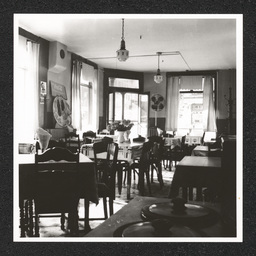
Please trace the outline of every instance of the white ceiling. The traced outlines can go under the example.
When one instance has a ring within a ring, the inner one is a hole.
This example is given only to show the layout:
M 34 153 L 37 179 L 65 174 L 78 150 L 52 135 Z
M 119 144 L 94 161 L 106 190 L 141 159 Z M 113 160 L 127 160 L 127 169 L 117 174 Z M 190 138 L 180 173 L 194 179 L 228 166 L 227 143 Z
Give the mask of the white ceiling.
M 192 15 L 188 16 L 183 15 L 113 15 L 45 14 L 20 14 L 14 16 L 16 24 L 20 27 L 38 36 L 50 41 L 58 41 L 66 45 L 69 51 L 91 60 L 102 67 L 107 68 L 147 72 L 156 72 L 158 60 L 155 52 L 181 52 L 173 55 L 162 55 L 160 58 L 160 68 L 161 72 L 166 72 L 192 70 L 204 70 L 227 69 L 236 68 L 236 19 L 233 17 L 227 17 L 217 18 L 213 15 L 203 16 Z M 124 29 L 124 33 L 126 45 L 126 49 L 129 50 L 130 56 L 145 55 L 156 55 L 149 57 L 130 57 L 126 62 L 120 62 L 115 58 L 116 52 L 120 47 L 122 18 L 125 18 Z M 104 57 L 113 57 L 106 59 L 99 59 Z

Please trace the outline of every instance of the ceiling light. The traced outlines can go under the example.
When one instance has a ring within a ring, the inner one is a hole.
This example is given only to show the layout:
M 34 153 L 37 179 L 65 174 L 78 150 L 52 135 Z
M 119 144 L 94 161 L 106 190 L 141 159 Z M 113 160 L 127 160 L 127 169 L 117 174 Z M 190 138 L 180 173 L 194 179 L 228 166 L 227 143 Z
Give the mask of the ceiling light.
M 158 66 L 157 73 L 154 77 L 154 81 L 157 83 L 161 83 L 163 81 L 163 77 L 160 72 L 159 64 L 160 56 L 162 53 L 161 52 L 157 52 L 158 56 Z
M 120 50 L 118 50 L 116 51 L 118 60 L 121 61 L 126 61 L 129 57 L 129 51 L 125 49 L 124 33 L 124 19 L 122 19 L 122 30 L 121 45 Z

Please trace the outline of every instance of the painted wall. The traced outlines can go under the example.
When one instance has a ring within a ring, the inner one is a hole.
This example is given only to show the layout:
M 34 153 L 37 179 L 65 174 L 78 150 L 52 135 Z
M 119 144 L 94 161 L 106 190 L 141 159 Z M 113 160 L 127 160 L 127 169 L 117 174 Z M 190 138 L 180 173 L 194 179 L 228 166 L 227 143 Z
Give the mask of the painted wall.
M 231 128 L 229 127 L 230 125 L 228 119 L 229 115 L 228 113 L 229 109 L 227 105 L 227 101 L 224 96 L 225 94 L 228 99 L 229 99 L 229 88 L 231 88 L 232 99 L 236 99 L 237 95 L 236 94 L 236 70 L 232 69 L 233 70 L 220 70 L 218 73 L 218 78 L 217 99 L 217 114 L 216 112 L 217 124 L 218 132 L 221 133 L 226 133 L 235 134 L 236 132 L 236 108 L 235 101 L 234 100 L 232 115 Z
M 66 69 L 63 71 L 59 73 L 55 73 L 48 70 L 47 84 L 49 89 L 50 83 L 50 81 L 60 84 L 65 86 L 67 95 L 67 102 L 69 105 L 71 110 L 71 53 L 67 51 L 67 55 L 65 59 L 65 65 Z M 46 119 L 45 128 L 51 129 L 49 128 L 55 128 L 56 122 L 53 116 L 53 108 L 52 110 L 53 99 L 50 94 L 47 94 L 46 106 Z

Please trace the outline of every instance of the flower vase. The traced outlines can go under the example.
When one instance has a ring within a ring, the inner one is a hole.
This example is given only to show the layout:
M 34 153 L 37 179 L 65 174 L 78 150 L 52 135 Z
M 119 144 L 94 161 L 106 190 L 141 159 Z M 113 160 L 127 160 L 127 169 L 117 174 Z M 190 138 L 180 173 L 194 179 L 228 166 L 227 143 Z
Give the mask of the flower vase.
M 126 132 L 122 131 L 118 131 L 118 142 L 121 143 L 125 141 L 124 134 Z
M 124 137 L 125 141 L 129 141 L 129 136 L 131 132 L 132 131 L 129 130 L 125 131 Z

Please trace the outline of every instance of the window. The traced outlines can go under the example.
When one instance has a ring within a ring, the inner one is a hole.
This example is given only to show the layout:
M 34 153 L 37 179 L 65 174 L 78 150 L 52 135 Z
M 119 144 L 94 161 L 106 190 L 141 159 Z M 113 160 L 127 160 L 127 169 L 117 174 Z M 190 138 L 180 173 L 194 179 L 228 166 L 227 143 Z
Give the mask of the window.
M 209 109 L 212 107 L 208 104 L 204 104 L 211 98 L 214 107 L 215 103 L 215 86 L 213 77 L 212 79 L 212 84 L 207 84 L 208 87 L 212 86 L 212 90 L 204 90 L 205 82 L 205 78 L 201 76 L 200 80 L 193 79 L 193 82 L 188 84 L 185 79 L 180 82 L 185 81 L 181 86 L 182 89 L 179 90 L 179 97 L 178 120 L 178 130 L 183 130 L 187 132 L 192 132 L 202 131 L 206 128 L 205 120 L 208 119 Z M 208 93 L 212 94 L 212 98 L 210 95 L 204 95 Z M 191 89 L 184 89 L 185 86 Z
M 180 134 L 184 134 L 193 133 L 200 134 L 204 131 L 217 131 L 215 111 L 216 107 L 216 87 L 215 82 L 216 76 L 216 72 L 204 71 L 200 72 L 187 72 L 167 73 L 168 80 L 167 81 L 167 96 L 166 119 L 166 130 L 176 131 Z
M 179 130 L 183 129 L 202 130 L 203 130 L 203 91 L 188 91 L 180 90 L 179 96 L 179 100 L 178 121 L 178 128 Z
M 15 134 L 19 142 L 31 142 L 33 143 L 36 130 L 39 126 L 39 59 L 39 51 L 40 45 L 29 40 L 23 36 L 19 36 L 17 55 L 17 62 L 15 68 L 15 98 L 14 102 L 15 116 L 15 123 L 17 124 Z

